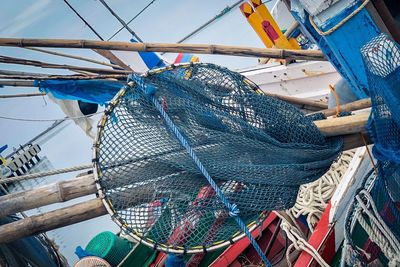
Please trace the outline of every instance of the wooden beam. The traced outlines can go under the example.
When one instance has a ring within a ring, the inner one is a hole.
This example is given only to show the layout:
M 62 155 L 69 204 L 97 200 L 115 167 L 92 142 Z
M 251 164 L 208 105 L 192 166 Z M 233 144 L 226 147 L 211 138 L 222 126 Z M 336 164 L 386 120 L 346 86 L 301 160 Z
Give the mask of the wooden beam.
M 40 73 L 26 72 L 16 71 L 4 70 L 0 70 L 0 76 L 17 76 L 15 77 L 24 76 L 31 76 L 36 77 L 49 75 L 47 74 Z M 32 78 L 33 81 L 36 78 Z M 18 79 L 17 77 L 16 79 Z
M 39 52 L 53 55 L 62 57 L 74 59 L 84 61 L 106 66 L 118 69 L 123 69 L 121 66 L 104 62 L 88 58 L 74 55 L 63 53 L 48 50 L 37 48 L 31 47 L 27 47 L 24 49 L 28 49 L 30 50 Z
M 32 80 L 0 80 L 0 86 L 5 86 L 22 87 L 34 87 L 34 81 Z
M 0 46 L 29 47 L 47 47 L 70 48 L 98 49 L 127 51 L 158 52 L 187 53 L 202 54 L 212 54 L 249 57 L 266 57 L 282 59 L 289 58 L 293 59 L 308 60 L 322 61 L 326 60 L 322 52 L 315 50 L 294 50 L 272 49 L 249 47 L 219 45 L 197 44 L 150 43 L 137 43 L 125 42 L 105 41 L 62 39 L 41 39 L 7 38 L 0 38 Z
M 80 222 L 101 216 L 107 214 L 107 211 L 100 199 L 94 199 L 52 211 L 43 213 L 38 215 L 34 215 L 11 223 L 0 226 L 0 243 L 8 243 L 24 237 L 34 235 Z
M 328 137 L 333 136 L 345 135 L 350 134 L 364 132 L 366 124 L 367 124 L 370 113 L 362 113 L 354 115 L 323 120 L 315 121 L 315 124 L 324 135 Z
M 370 98 L 366 98 L 342 105 L 340 105 L 340 110 L 346 112 L 354 111 L 363 109 L 371 107 L 371 100 Z M 335 115 L 337 112 L 337 108 L 335 107 L 336 108 L 324 109 L 326 110 L 321 110 L 315 113 L 322 113 L 327 117 Z
M 127 65 L 113 53 L 111 51 L 107 50 L 97 49 L 93 49 L 93 51 L 106 58 L 112 62 L 119 65 L 120 66 L 124 69 L 133 71 L 133 69 L 132 69 Z
M 366 132 L 360 132 L 362 133 L 357 133 L 345 135 L 341 136 L 343 137 L 344 146 L 343 144 L 343 151 L 344 151 L 360 147 L 367 145 L 372 144 L 372 141 Z M 364 141 L 362 137 L 363 136 L 365 140 L 365 144 Z
M 13 98 L 30 97 L 43 96 L 47 95 L 44 93 L 39 92 L 40 93 L 32 93 L 20 94 L 4 95 L 0 95 L 1 100 L 2 99 L 9 98 Z
M 0 55 L 0 63 L 13 64 L 26 65 L 44 68 L 59 69 L 64 69 L 73 71 L 77 70 L 78 71 L 82 71 L 94 73 L 117 74 L 129 74 L 132 72 L 130 71 L 123 70 L 107 69 L 96 68 L 76 66 L 63 64 L 56 64 L 39 61 L 35 60 L 31 60 L 18 58 L 13 57 L 3 56 Z
M 324 102 L 320 101 L 311 100 L 306 98 L 302 98 L 290 96 L 282 95 L 267 93 L 263 92 L 265 94 L 272 97 L 277 98 L 286 102 L 299 106 L 304 109 L 311 110 L 317 110 L 326 109 L 328 108 L 328 104 Z
M 96 193 L 97 191 L 93 175 L 87 175 L 65 181 L 62 181 L 48 185 L 43 186 L 29 190 L 10 194 L 2 196 L 0 196 L 0 217 L 19 212 L 48 205 L 50 204 L 64 202 L 76 198 Z

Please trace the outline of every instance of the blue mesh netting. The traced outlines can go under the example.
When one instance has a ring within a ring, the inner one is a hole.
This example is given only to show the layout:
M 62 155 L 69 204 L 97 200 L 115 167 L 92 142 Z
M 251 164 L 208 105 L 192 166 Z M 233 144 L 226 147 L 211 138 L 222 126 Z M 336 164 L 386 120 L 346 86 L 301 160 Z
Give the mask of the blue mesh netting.
M 380 174 L 385 181 L 390 194 L 393 200 L 400 201 L 400 46 L 386 35 L 382 34 L 372 40 L 367 44 L 361 50 L 366 67 L 370 93 L 372 104 L 372 110 L 368 125 L 369 134 L 374 142 L 373 152 L 375 157 L 380 161 L 384 167 L 380 169 Z
M 373 140 L 375 145 L 373 149 L 374 155 L 377 159 L 384 161 L 388 160 L 393 162 L 400 163 L 400 46 L 385 35 L 381 34 L 364 46 L 361 51 L 363 56 L 366 67 L 369 86 L 369 91 L 372 103 L 372 115 L 369 120 L 368 127 L 370 135 Z
M 352 250 L 348 251 L 344 250 L 345 253 L 349 253 L 352 255 L 343 255 L 342 260 L 348 259 L 349 261 L 346 266 L 356 266 L 359 261 L 365 266 L 379 257 L 383 262 L 384 266 L 387 266 L 387 259 L 382 258 L 380 255 L 380 248 L 374 243 L 369 243 L 370 237 L 361 226 L 359 223 L 354 223 L 359 218 L 356 216 L 365 216 L 365 212 L 360 213 L 360 207 L 356 200 L 354 200 L 347 212 L 344 229 L 345 233 L 345 244 L 350 246 Z M 369 190 L 375 205 L 384 223 L 388 226 L 394 237 L 400 240 L 400 228 L 398 227 L 400 223 L 400 212 L 396 205 L 392 200 L 388 193 L 387 186 L 381 175 L 377 177 L 372 169 L 363 179 L 363 184 L 360 189 Z M 385 173 L 386 176 L 390 176 L 391 171 L 387 169 L 393 167 L 387 162 L 380 162 L 377 166 L 378 173 Z M 369 257 L 367 257 L 358 249 L 360 248 L 368 253 Z M 362 193 L 358 195 L 364 200 Z M 364 203 L 369 203 L 366 199 Z
M 264 210 L 280 210 L 290 208 L 295 202 L 299 186 L 315 180 L 323 175 L 337 157 L 342 147 L 342 140 L 324 137 L 311 120 L 295 107 L 285 102 L 255 92 L 255 86 L 242 76 L 225 68 L 209 64 L 193 64 L 172 67 L 154 71 L 144 78 L 145 83 L 156 88 L 155 96 L 189 143 L 207 170 L 231 203 L 235 203 L 240 211 L 240 217 L 247 223 L 253 222 Z M 212 247 L 216 242 L 230 240 L 240 230 L 185 150 L 167 128 L 160 114 L 142 91 L 135 86 L 123 90 L 107 110 L 99 130 L 95 151 L 95 163 L 99 187 L 110 208 L 114 218 L 133 236 L 169 246 L 190 249 L 196 246 Z

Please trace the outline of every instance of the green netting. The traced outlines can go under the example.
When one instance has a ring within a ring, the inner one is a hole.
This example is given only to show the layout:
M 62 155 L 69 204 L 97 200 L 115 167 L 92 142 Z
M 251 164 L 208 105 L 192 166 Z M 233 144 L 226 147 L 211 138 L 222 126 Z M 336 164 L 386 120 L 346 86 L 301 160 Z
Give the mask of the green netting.
M 186 64 L 153 71 L 144 78 L 144 82 L 155 90 L 155 97 L 189 143 L 207 170 L 230 202 L 238 206 L 242 220 L 254 228 L 262 219 L 262 212 L 266 210 L 283 210 L 291 207 L 295 202 L 299 186 L 315 180 L 324 174 L 337 157 L 342 147 L 342 141 L 337 139 L 326 139 L 310 119 L 295 107 L 282 101 L 257 93 L 259 89 L 244 77 L 225 68 L 209 64 Z M 129 234 L 147 244 L 167 251 L 192 253 L 220 247 L 242 236 L 237 225 L 185 150 L 166 126 L 163 119 L 144 92 L 135 85 L 123 89 L 109 106 L 99 125 L 99 131 L 94 152 L 94 159 L 100 194 L 113 217 Z

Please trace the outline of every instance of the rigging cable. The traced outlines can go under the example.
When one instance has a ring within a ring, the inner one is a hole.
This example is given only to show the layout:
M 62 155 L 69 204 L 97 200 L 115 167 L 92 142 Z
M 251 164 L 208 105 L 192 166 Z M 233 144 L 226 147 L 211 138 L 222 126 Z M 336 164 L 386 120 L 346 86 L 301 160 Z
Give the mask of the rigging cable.
M 140 11 L 130 20 L 126 23 L 127 26 L 134 20 L 144 12 L 147 8 L 153 4 L 156 0 L 153 0 L 150 2 Z M 125 28 L 125 26 L 122 26 L 119 30 L 114 33 L 111 37 L 106 40 L 109 41 L 118 34 L 121 30 Z
M 108 11 L 123 25 L 125 29 L 129 31 L 139 42 L 143 42 L 139 36 L 126 24 L 124 20 L 121 19 L 114 11 L 105 1 L 106 0 L 99 0 Z
M 187 35 L 177 42 L 177 43 L 181 43 L 190 38 L 199 32 L 212 23 L 223 16 L 228 13 L 237 6 L 245 0 L 240 0 L 229 6 L 225 7 L 220 13 L 212 18 L 189 34 Z
M 60 169 L 56 169 L 48 171 L 36 173 L 27 174 L 22 176 L 18 176 L 5 178 L 0 180 L 0 185 L 10 183 L 23 181 L 33 179 L 61 174 L 89 169 L 90 169 L 94 166 L 91 164 L 86 164 L 82 165 L 79 165 Z
M 0 119 L 12 120 L 19 121 L 38 122 L 52 122 L 69 120 L 73 120 L 77 119 L 86 118 L 99 114 L 103 113 L 103 111 L 101 111 L 88 115 L 79 116 L 73 117 L 68 117 L 52 119 L 36 119 L 18 118 L 12 117 L 0 116 Z
M 83 18 L 70 4 L 67 0 L 63 0 L 72 11 L 86 24 L 84 25 L 87 25 L 92 31 L 100 40 L 104 41 L 104 40 L 98 32 Z

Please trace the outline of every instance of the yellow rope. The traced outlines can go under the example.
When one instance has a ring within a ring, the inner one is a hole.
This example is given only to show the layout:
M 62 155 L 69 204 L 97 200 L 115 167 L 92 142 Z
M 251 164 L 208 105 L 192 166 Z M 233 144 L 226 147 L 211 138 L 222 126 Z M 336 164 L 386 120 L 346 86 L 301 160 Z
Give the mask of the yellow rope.
M 335 100 L 336 104 L 336 111 L 337 109 L 335 117 L 338 117 L 341 111 L 340 103 L 339 101 L 339 97 L 333 86 L 329 84 L 330 91 L 331 91 L 334 96 L 336 101 Z
M 370 0 L 365 0 L 361 5 L 346 17 L 333 27 L 330 29 L 326 31 L 321 31 L 315 23 L 314 21 L 314 17 L 312 16 L 309 17 L 309 20 L 314 29 L 322 36 L 325 36 L 330 34 L 336 30 L 353 17 L 358 13 L 368 4 Z

